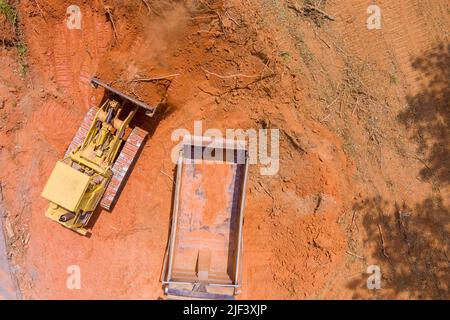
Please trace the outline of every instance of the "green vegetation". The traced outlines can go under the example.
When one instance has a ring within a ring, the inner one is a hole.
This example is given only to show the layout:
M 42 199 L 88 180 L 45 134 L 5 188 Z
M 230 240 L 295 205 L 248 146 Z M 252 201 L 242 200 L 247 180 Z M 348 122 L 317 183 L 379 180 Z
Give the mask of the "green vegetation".
M 25 43 L 21 41 L 16 47 L 17 48 L 18 56 L 19 72 L 21 76 L 21 77 L 25 77 L 28 70 L 28 65 L 26 60 L 27 48 L 26 44 Z
M 288 65 L 291 60 L 291 56 L 289 52 L 281 52 L 280 55 L 283 60 L 284 64 Z
M 0 0 L 0 13 L 4 15 L 7 19 L 14 27 L 15 29 L 17 22 L 17 14 L 14 8 L 5 0 Z
M 26 43 L 22 40 L 23 38 L 20 33 L 18 29 L 17 20 L 18 15 L 16 9 L 6 0 L 0 0 L 0 14 L 4 15 L 11 24 L 19 40 L 15 42 L 15 46 L 17 50 L 18 56 L 19 72 L 22 77 L 25 77 L 28 69 L 28 65 L 26 61 L 27 48 Z
M 395 86 L 398 82 L 398 79 L 396 75 L 394 74 L 390 74 L 390 82 L 391 84 L 395 84 Z

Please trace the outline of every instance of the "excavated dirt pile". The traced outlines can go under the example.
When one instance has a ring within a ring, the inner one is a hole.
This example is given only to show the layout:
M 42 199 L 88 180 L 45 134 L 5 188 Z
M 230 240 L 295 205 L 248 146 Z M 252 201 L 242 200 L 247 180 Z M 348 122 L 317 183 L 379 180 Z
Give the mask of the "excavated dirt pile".
M 41 0 L 14 2 L 18 19 L 17 26 L 0 30 L 0 167 L 0 208 L 10 231 L 7 235 L 8 255 L 24 298 L 126 298 L 153 299 L 162 296 L 160 277 L 168 238 L 174 171 L 170 153 L 179 140 L 172 141 L 173 130 L 185 129 L 193 133 L 195 121 L 201 121 L 203 132 L 209 129 L 279 129 L 280 148 L 279 170 L 270 176 L 261 174 L 267 163 L 251 164 L 245 211 L 243 266 L 243 292 L 240 299 L 360 298 L 387 298 L 448 297 L 448 196 L 448 170 L 442 170 L 441 158 L 448 166 L 448 33 L 441 30 L 450 30 L 447 1 L 429 1 L 426 17 L 419 1 L 406 1 L 409 12 L 399 15 L 397 4 L 380 0 L 385 16 L 383 30 L 368 31 L 365 25 L 367 1 L 301 1 L 225 0 L 155 1 Z M 154 119 L 139 118 L 136 123 L 150 131 L 150 137 L 112 213 L 98 211 L 90 237 L 81 237 L 44 217 L 48 202 L 39 195 L 56 161 L 63 155 L 90 105 L 99 103 L 102 94 L 91 88 L 88 81 L 94 76 L 148 104 L 159 107 Z M 383 289 L 367 290 L 367 266 L 381 265 Z M 427 120 L 436 125 L 419 138 L 416 131 L 426 120 L 417 112 L 425 102 L 433 106 L 435 116 Z M 74 289 L 67 283 L 73 269 L 81 271 L 81 288 Z M 411 20 L 421 24 L 415 31 L 404 32 Z M 422 60 L 431 61 L 425 71 L 420 68 Z M 0 18 L 0 27 L 11 22 Z M 426 235 L 417 231 L 426 224 Z M 447 76 L 434 75 L 446 69 Z M 415 269 L 420 277 L 411 280 Z M 435 84 L 440 94 L 430 89 Z

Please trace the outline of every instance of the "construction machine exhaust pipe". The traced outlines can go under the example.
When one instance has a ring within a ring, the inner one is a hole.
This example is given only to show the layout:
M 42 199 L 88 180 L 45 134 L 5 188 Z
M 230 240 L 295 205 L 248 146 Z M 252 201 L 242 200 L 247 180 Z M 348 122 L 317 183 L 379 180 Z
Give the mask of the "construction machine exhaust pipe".
M 75 213 L 71 212 L 67 213 L 61 216 L 59 219 L 60 222 L 65 222 L 69 221 L 75 217 Z

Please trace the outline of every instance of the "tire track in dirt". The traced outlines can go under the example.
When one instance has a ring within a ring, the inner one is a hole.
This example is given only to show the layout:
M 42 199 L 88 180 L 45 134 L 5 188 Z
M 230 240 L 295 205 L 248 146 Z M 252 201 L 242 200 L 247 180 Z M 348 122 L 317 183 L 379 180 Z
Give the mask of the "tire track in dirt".
M 425 20 L 418 1 L 408 1 L 403 0 L 399 1 L 389 1 L 383 4 L 382 14 L 384 18 L 383 28 L 385 33 L 385 37 L 387 42 L 394 50 L 397 65 L 404 77 L 413 92 L 417 92 L 423 84 L 424 80 L 419 71 L 415 70 L 412 65 L 412 59 L 424 55 L 426 51 L 432 48 L 434 42 L 438 39 L 432 39 L 430 35 L 432 34 L 428 24 Z
M 336 5 L 337 15 L 343 22 L 335 28 L 341 31 L 351 53 L 356 55 L 364 60 L 376 61 L 379 67 L 391 73 L 397 71 L 391 67 L 395 66 L 413 93 L 420 89 L 423 84 L 424 80 L 418 71 L 413 68 L 412 59 L 425 55 L 439 39 L 438 37 L 432 38 L 436 27 L 432 25 L 426 17 L 423 7 L 428 5 L 424 2 L 407 0 L 389 1 L 378 1 L 374 3 L 364 0 L 349 0 Z M 381 29 L 368 30 L 366 26 L 366 21 L 369 16 L 367 9 L 370 4 L 377 4 L 381 10 Z
M 59 37 L 55 40 L 54 53 L 54 72 L 56 80 L 58 84 L 65 88 L 70 89 L 71 85 L 71 71 L 69 68 L 68 57 L 66 53 L 67 49 L 67 40 L 64 34 L 66 29 L 65 25 L 62 22 L 57 28 L 56 35 Z
M 80 69 L 80 80 L 79 87 L 81 92 L 81 96 L 84 98 L 85 106 L 89 105 L 90 99 L 89 101 L 90 79 L 95 73 L 103 55 L 107 52 L 111 38 L 111 28 L 108 24 L 101 20 L 99 16 L 94 14 L 89 16 L 85 23 L 87 22 L 87 25 L 85 37 L 85 42 L 88 46 L 86 51 L 90 59 L 84 59 Z M 91 49 L 95 52 L 92 55 Z
M 368 16 L 366 12 L 369 2 L 362 0 L 350 0 L 342 2 L 336 7 L 337 11 L 337 15 L 342 22 L 341 24 L 337 24 L 336 27 L 340 34 L 342 34 L 344 39 L 351 54 L 355 55 L 366 61 L 375 61 L 382 69 L 388 69 L 391 63 L 389 50 L 382 30 L 368 30 L 366 26 L 366 20 Z
M 55 33 L 53 66 L 56 82 L 65 89 L 76 99 L 80 99 L 86 109 L 90 103 L 89 92 L 89 86 L 90 78 L 95 74 L 102 55 L 107 51 L 111 37 L 111 32 L 110 27 L 102 17 L 97 14 L 83 10 L 82 30 L 69 30 L 64 22 L 57 25 L 57 30 Z

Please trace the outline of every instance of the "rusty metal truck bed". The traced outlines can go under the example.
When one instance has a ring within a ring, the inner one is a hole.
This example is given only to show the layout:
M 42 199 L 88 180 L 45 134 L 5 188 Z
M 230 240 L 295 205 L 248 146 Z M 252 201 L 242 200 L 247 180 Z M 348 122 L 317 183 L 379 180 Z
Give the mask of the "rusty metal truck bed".
M 247 159 L 247 152 L 244 147 L 230 146 L 230 142 L 222 148 L 224 156 L 227 148 L 233 150 L 231 159 L 217 163 L 207 158 L 199 162 L 193 155 L 193 144 L 205 151 L 205 142 L 197 139 L 195 143 L 184 145 L 178 164 L 171 233 L 166 261 L 166 273 L 164 282 L 169 292 L 177 292 L 181 290 L 191 297 L 200 292 L 204 294 L 232 296 L 239 291 L 240 283 L 240 259 L 242 244 L 243 211 L 245 192 L 245 184 L 248 166 Z

